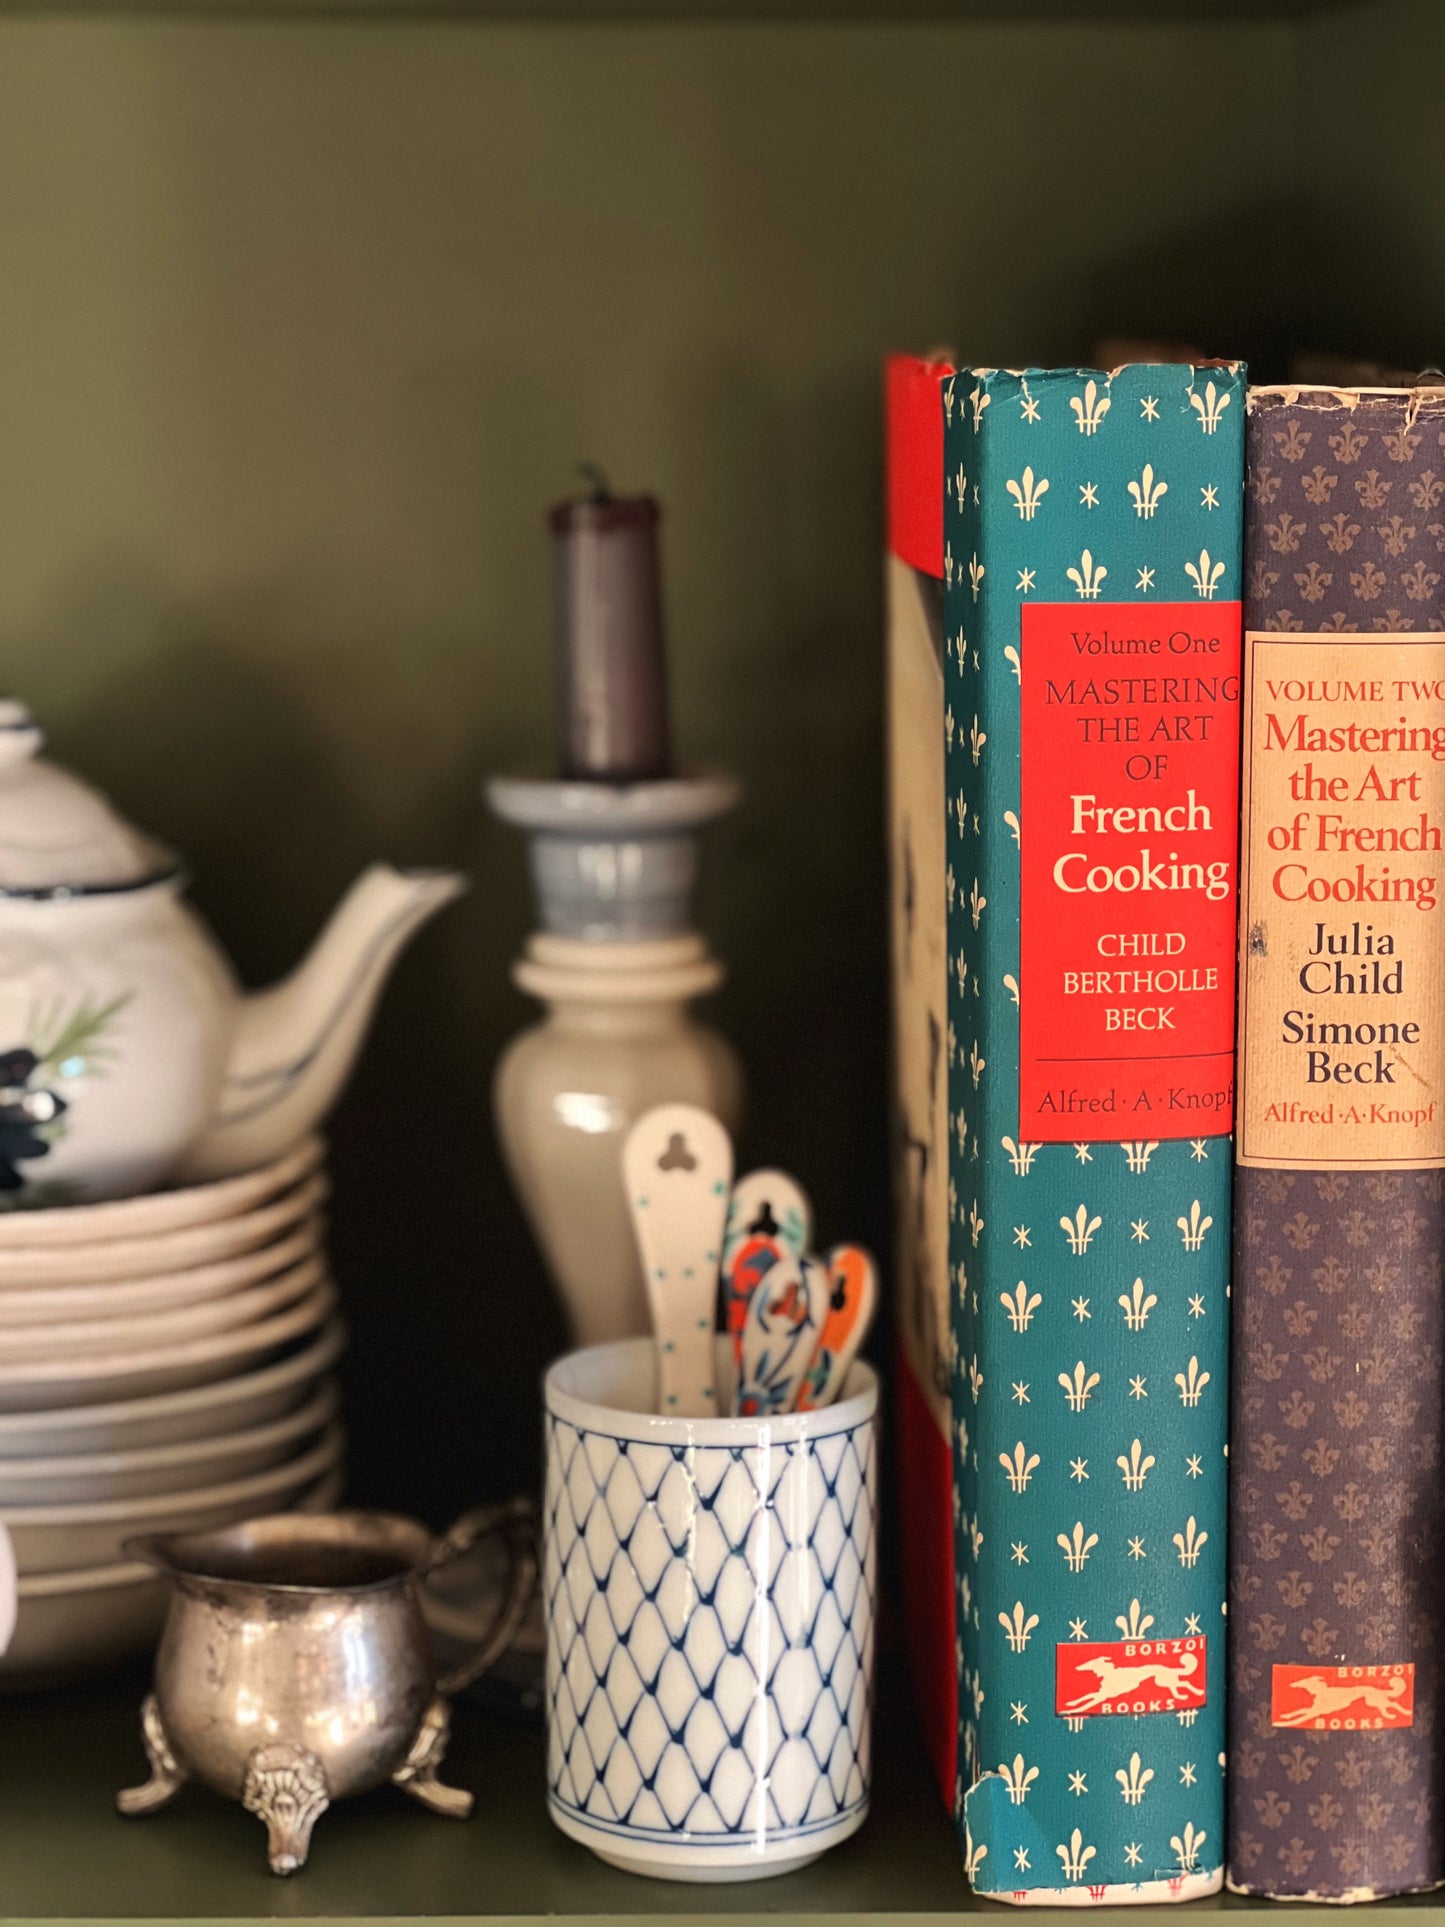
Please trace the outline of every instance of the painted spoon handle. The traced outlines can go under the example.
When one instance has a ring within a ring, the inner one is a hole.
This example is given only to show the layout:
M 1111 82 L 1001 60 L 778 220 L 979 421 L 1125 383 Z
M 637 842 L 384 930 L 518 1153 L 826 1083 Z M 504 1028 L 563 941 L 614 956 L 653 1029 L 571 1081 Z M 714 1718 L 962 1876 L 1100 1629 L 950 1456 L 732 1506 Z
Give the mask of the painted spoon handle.
M 763 1168 L 740 1179 L 734 1187 L 729 1208 L 723 1258 L 724 1327 L 731 1339 L 735 1371 L 741 1371 L 744 1328 L 749 1304 L 764 1274 L 782 1257 L 802 1258 L 811 1240 L 812 1212 L 806 1196 L 796 1181 L 781 1171 Z
M 828 1261 L 830 1296 L 819 1339 L 796 1403 L 799 1411 L 813 1410 L 831 1403 L 839 1394 L 871 1324 L 877 1306 L 878 1284 L 876 1263 L 863 1247 L 844 1245 L 833 1248 Z
M 749 1305 L 743 1336 L 743 1361 L 733 1408 L 740 1417 L 769 1416 L 792 1411 L 817 1343 L 828 1304 L 828 1274 L 821 1263 L 811 1258 L 796 1259 L 789 1256 L 780 1259 L 762 1278 Z
M 635 1122 L 622 1148 L 623 1175 L 645 1278 L 658 1352 L 658 1410 L 665 1415 L 710 1416 L 718 1411 L 715 1329 L 718 1280 L 732 1174 L 732 1144 L 722 1124 L 695 1105 L 670 1104 L 651 1110 Z
M 780 1170 L 763 1168 L 737 1179 L 729 1205 L 724 1253 L 724 1269 L 745 1240 L 759 1236 L 774 1239 L 785 1253 L 800 1259 L 808 1249 L 812 1234 L 812 1209 L 805 1193 L 794 1179 Z

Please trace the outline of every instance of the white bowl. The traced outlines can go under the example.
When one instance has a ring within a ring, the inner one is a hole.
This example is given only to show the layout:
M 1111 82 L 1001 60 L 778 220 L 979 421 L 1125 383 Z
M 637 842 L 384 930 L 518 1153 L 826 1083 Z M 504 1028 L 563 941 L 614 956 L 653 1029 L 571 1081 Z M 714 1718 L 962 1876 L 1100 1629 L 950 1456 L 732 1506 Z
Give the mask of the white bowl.
M 162 1394 L 44 1410 L 0 1413 L 0 1459 L 14 1460 L 135 1450 L 216 1436 L 260 1425 L 286 1413 L 308 1396 L 315 1380 L 334 1364 L 346 1347 L 345 1328 L 334 1319 L 298 1349 L 258 1369 Z
M 14 1630 L 18 1606 L 18 1577 L 13 1546 L 7 1530 L 0 1524 L 0 1654 L 7 1648 Z
M 161 1576 L 140 1563 L 115 1563 L 68 1573 L 34 1575 L 20 1580 L 17 1623 L 10 1645 L 0 1657 L 0 1690 L 52 1685 L 73 1676 L 100 1671 L 139 1654 L 157 1642 L 168 1604 L 165 1583 Z
M 155 1496 L 240 1480 L 278 1464 L 335 1417 L 340 1399 L 334 1378 L 323 1378 L 300 1407 L 262 1425 L 210 1438 L 128 1451 L 6 1461 L 0 1459 L 0 1511 L 9 1506 L 24 1507 L 89 1504 Z
M 188 1226 L 154 1235 L 91 1244 L 0 1250 L 0 1289 L 97 1283 L 149 1277 L 195 1267 L 256 1249 L 275 1240 L 319 1206 L 330 1188 L 324 1174 L 315 1174 L 287 1193 L 256 1208 L 224 1220 Z
M 60 1286 L 32 1286 L 0 1291 L 0 1330 L 94 1318 L 118 1319 L 223 1297 L 286 1271 L 316 1250 L 325 1236 L 325 1214 L 314 1212 L 274 1242 L 237 1257 L 151 1278 Z
M 274 1278 L 225 1297 L 163 1311 L 111 1318 L 0 1328 L 0 1373 L 15 1364 L 103 1353 L 117 1357 L 253 1324 L 295 1302 L 324 1278 L 326 1258 L 318 1252 Z
M 168 1588 L 162 1576 L 140 1562 L 124 1562 L 64 1572 L 28 1575 L 19 1581 L 19 1613 L 12 1642 L 0 1658 L 0 1690 L 31 1690 L 96 1673 L 141 1654 L 156 1644 L 165 1615 Z M 297 1501 L 296 1510 L 320 1513 L 334 1508 L 343 1493 L 344 1476 L 339 1470 L 328 1474 Z
M 0 1506 L 0 1517 L 9 1529 L 20 1574 L 66 1571 L 120 1561 L 124 1542 L 140 1534 L 209 1529 L 258 1515 L 287 1509 L 318 1479 L 337 1468 L 345 1448 L 344 1429 L 335 1422 L 303 1454 L 245 1478 L 179 1492 L 85 1504 L 23 1507 Z
M 79 1245 L 151 1237 L 187 1226 L 230 1218 L 249 1211 L 309 1176 L 320 1163 L 326 1146 L 314 1136 L 265 1166 L 232 1178 L 116 1201 L 32 1210 L 18 1207 L 0 1211 L 0 1249 Z
M 0 1412 L 49 1410 L 98 1402 L 106 1398 L 130 1399 L 201 1385 L 257 1364 L 283 1345 L 322 1324 L 335 1306 L 335 1290 L 325 1280 L 297 1303 L 260 1322 L 232 1331 L 126 1353 L 97 1353 L 0 1365 Z

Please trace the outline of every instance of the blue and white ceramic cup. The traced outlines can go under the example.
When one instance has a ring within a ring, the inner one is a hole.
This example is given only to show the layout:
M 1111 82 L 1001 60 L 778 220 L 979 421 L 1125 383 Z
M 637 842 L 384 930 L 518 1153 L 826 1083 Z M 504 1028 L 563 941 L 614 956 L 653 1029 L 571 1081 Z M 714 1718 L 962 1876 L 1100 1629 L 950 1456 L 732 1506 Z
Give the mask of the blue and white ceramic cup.
M 608 1862 L 640 1874 L 697 1881 L 732 1881 L 779 1874 L 804 1864 L 855 1832 L 866 1817 L 869 1797 L 877 1510 L 876 1374 L 864 1363 L 854 1365 L 839 1402 L 814 1412 L 769 1418 L 692 1419 L 657 1416 L 654 1344 L 636 1338 L 575 1352 L 554 1363 L 545 1378 L 546 1463 L 544 1601 L 547 1616 L 548 1796 L 553 1821 Z M 732 1365 L 726 1339 L 718 1342 L 724 1383 Z

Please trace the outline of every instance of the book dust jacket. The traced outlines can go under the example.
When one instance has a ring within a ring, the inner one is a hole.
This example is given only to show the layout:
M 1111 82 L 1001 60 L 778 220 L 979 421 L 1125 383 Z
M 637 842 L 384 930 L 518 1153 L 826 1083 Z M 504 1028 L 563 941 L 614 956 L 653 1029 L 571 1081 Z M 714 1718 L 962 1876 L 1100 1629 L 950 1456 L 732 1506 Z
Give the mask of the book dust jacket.
M 962 370 L 943 382 L 948 1125 L 959 1685 L 959 1800 L 968 1872 L 978 1893 L 1049 1905 L 1194 1898 L 1222 1884 L 1229 1276 L 1237 875 L 1244 388 L 1237 365 L 1129 366 L 1113 372 Z
M 897 1462 L 906 1646 L 920 1727 L 943 1799 L 951 1803 L 957 1775 L 948 1225 L 947 922 L 945 895 L 943 589 L 943 424 L 939 384 L 953 372 L 950 364 L 897 355 L 886 366 L 886 432 L 888 477 L 887 630 L 887 723 L 893 1027 L 891 1130 L 896 1232 L 892 1430 Z
M 1294 389 L 1252 391 L 1249 399 L 1237 1216 L 1234 1507 L 1231 1559 L 1231 1887 L 1274 1897 L 1352 1901 L 1429 1888 L 1445 1882 L 1445 1843 L 1433 1805 L 1442 1778 L 1441 1559 L 1445 1536 L 1440 1382 L 1445 1301 L 1445 853 L 1445 391 Z

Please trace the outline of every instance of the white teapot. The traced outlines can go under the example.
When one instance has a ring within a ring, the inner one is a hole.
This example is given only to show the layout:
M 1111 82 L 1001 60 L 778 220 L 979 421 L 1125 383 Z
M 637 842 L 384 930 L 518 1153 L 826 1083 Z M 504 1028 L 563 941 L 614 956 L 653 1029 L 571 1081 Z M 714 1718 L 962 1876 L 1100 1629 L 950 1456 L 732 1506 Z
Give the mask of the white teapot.
M 302 965 L 280 985 L 246 996 L 205 924 L 182 899 L 183 877 L 175 857 L 121 820 L 101 794 L 38 755 L 44 737 L 22 705 L 0 701 L 0 1208 L 121 1197 L 170 1181 L 215 1178 L 260 1165 L 304 1136 L 330 1108 L 349 1072 L 380 988 L 400 949 L 422 923 L 466 886 L 455 872 L 398 872 L 379 863 L 359 877 Z

